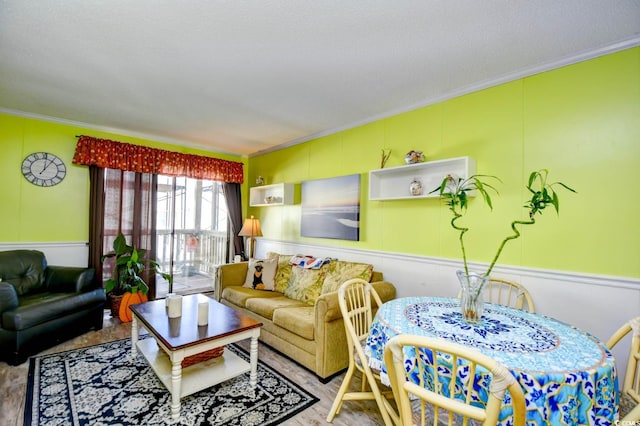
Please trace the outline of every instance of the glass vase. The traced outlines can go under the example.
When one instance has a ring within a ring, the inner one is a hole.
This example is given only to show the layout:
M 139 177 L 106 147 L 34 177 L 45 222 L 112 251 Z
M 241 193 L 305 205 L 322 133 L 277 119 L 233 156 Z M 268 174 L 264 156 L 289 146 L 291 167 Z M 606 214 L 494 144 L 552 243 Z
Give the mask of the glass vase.
M 461 313 L 464 320 L 469 323 L 479 323 L 481 320 L 484 305 L 483 294 L 484 287 L 489 280 L 488 276 L 472 273 L 468 275 L 463 271 L 456 271 L 461 287 Z

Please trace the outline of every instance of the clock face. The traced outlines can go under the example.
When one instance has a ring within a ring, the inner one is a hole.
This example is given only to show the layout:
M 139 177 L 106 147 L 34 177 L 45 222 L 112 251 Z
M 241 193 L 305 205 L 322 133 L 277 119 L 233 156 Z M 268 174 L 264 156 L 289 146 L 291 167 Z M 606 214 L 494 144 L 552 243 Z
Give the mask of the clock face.
M 62 181 L 66 175 L 66 167 L 63 161 L 58 157 L 50 153 L 42 152 L 37 152 L 29 155 L 22 161 L 22 172 L 25 178 L 34 185 L 47 187 L 56 185 Z

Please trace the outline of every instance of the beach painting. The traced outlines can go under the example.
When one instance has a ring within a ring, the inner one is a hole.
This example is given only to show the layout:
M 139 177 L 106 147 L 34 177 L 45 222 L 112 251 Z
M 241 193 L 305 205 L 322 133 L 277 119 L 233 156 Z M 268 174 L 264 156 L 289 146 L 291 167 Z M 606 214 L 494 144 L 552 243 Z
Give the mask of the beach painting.
M 359 241 L 360 201 L 360 174 L 323 179 L 303 181 L 301 185 L 301 235 L 305 237 L 313 237 L 352 240 Z

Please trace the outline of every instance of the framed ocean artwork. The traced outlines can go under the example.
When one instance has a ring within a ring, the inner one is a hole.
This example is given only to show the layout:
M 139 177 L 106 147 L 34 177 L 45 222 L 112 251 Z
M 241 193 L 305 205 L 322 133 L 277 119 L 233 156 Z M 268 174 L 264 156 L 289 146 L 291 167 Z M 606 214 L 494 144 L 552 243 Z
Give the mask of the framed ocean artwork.
M 313 237 L 352 240 L 359 241 L 360 207 L 360 174 L 323 179 L 303 181 L 301 185 L 301 235 L 305 237 Z

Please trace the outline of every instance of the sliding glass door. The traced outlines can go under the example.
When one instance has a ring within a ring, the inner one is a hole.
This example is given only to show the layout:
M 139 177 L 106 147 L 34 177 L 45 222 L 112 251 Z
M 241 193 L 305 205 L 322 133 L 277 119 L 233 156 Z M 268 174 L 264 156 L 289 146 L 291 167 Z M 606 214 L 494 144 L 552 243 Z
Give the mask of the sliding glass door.
M 227 211 L 221 183 L 180 177 L 158 176 L 157 194 L 156 243 L 156 256 L 163 272 L 172 272 L 174 277 L 173 293 L 185 294 L 209 291 L 213 290 L 216 265 L 224 263 L 227 257 L 228 238 Z M 168 290 L 168 283 L 163 280 L 157 280 L 156 298 L 164 298 Z

